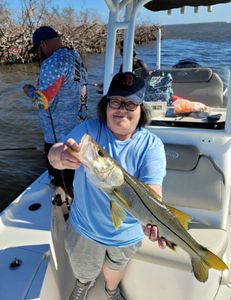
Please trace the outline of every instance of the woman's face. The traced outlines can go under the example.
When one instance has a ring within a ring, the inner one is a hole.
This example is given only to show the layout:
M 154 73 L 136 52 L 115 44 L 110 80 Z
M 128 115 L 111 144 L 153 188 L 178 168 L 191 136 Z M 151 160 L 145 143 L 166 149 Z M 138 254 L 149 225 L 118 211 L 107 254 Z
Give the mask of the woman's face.
M 107 125 L 116 137 L 121 140 L 126 140 L 130 138 L 135 131 L 140 120 L 141 110 L 140 105 L 136 104 L 128 98 L 123 97 L 119 96 L 110 97 L 107 107 L 106 115 L 107 117 Z M 128 110 L 132 108 L 134 110 Z

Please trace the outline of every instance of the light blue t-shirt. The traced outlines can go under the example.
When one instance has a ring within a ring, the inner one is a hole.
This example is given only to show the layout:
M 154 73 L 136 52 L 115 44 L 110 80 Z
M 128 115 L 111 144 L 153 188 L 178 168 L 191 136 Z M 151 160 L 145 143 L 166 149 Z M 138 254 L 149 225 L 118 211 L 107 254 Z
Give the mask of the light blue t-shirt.
M 105 124 L 96 119 L 89 120 L 76 127 L 68 136 L 74 138 L 78 144 L 85 133 L 89 135 L 130 174 L 147 184 L 157 184 L 161 185 L 166 172 L 166 159 L 163 144 L 160 139 L 145 128 L 138 128 L 131 138 L 125 141 L 118 140 L 108 128 Z M 143 239 L 144 235 L 142 228 L 138 220 L 128 213 L 120 227 L 116 230 L 112 222 L 110 207 L 110 199 L 99 189 L 92 184 L 86 176 L 83 166 L 75 171 L 74 188 L 74 198 L 71 209 L 70 220 L 74 228 L 83 236 L 108 246 L 122 247 L 134 244 Z

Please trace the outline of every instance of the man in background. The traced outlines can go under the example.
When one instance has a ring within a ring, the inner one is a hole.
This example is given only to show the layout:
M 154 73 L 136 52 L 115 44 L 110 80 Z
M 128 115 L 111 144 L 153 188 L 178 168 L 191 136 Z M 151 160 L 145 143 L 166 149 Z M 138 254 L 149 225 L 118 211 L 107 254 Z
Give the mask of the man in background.
M 49 26 L 40 26 L 33 34 L 33 47 L 29 52 L 37 53 L 40 61 L 40 72 L 37 87 L 29 84 L 24 85 L 23 89 L 26 95 L 32 98 L 32 101 L 38 110 L 40 122 L 44 137 L 44 148 L 46 161 L 49 175 L 53 178 L 52 183 L 58 187 L 62 187 L 67 194 L 72 195 L 72 185 L 74 174 L 74 170 L 57 170 L 51 166 L 47 158 L 48 153 L 53 144 L 58 142 L 78 124 L 82 120 L 86 118 L 87 114 L 87 92 L 86 88 L 87 72 L 86 68 L 83 63 L 79 53 L 75 50 L 70 48 L 64 47 L 59 33 Z
M 133 53 L 132 70 L 134 73 L 140 77 L 144 78 L 148 76 L 149 74 L 148 66 L 146 65 L 144 61 L 138 58 L 137 59 L 137 54 L 134 48 Z M 120 54 L 122 58 L 123 56 L 123 41 L 121 41 L 120 44 Z M 122 72 L 123 70 L 123 66 L 121 63 L 120 67 L 119 72 Z

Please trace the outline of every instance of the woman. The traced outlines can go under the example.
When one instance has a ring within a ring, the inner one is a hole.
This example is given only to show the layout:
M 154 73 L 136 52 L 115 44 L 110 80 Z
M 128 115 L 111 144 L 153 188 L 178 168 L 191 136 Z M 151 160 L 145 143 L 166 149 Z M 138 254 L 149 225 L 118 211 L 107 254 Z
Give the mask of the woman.
M 88 291 L 102 270 L 105 280 L 105 291 L 108 299 L 115 300 L 126 299 L 121 295 L 119 284 L 123 276 L 127 263 L 139 248 L 144 237 L 143 229 L 138 221 L 129 213 L 117 231 L 113 226 L 110 209 L 110 202 L 106 195 L 88 180 L 79 160 L 68 151 L 68 146 L 79 152 L 78 142 L 86 132 L 109 154 L 124 168 L 132 175 L 149 185 L 158 194 L 162 194 L 161 186 L 165 173 L 166 162 L 163 144 L 159 138 L 143 127 L 148 123 L 149 113 L 143 102 L 144 88 L 144 81 L 130 72 L 116 74 L 112 80 L 107 94 L 100 101 L 97 108 L 98 119 L 89 120 L 76 127 L 66 138 L 65 143 L 56 143 L 49 152 L 50 163 L 57 169 L 75 169 L 74 190 L 74 198 L 71 209 L 69 222 L 66 229 L 65 242 L 66 248 L 74 275 L 76 279 L 76 284 L 69 299 L 85 299 Z M 158 236 L 158 230 L 156 226 L 147 225 L 144 232 L 152 241 L 158 241 L 160 248 L 166 248 L 166 240 Z

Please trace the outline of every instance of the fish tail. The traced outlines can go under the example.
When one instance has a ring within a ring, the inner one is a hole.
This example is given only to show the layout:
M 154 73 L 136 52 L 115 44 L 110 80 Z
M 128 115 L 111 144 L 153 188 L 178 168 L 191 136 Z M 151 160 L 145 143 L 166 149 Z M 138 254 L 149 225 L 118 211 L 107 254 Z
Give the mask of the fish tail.
M 204 282 L 207 281 L 208 277 L 208 272 L 209 268 L 212 268 L 221 271 L 225 271 L 223 270 L 228 269 L 228 266 L 217 256 L 206 248 L 203 248 L 203 252 L 204 252 L 203 258 L 193 258 L 191 259 L 192 263 L 193 272 L 195 276 L 200 282 Z
M 207 265 L 211 268 L 218 270 L 223 271 L 226 269 L 228 269 L 228 267 L 223 260 L 216 255 L 212 252 L 207 249 L 206 250 L 206 255 L 204 256 L 204 260 Z

